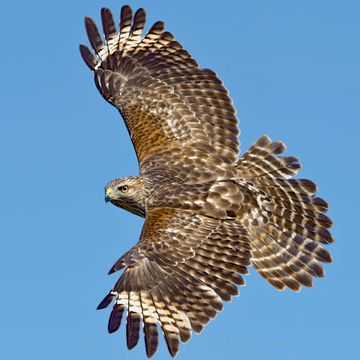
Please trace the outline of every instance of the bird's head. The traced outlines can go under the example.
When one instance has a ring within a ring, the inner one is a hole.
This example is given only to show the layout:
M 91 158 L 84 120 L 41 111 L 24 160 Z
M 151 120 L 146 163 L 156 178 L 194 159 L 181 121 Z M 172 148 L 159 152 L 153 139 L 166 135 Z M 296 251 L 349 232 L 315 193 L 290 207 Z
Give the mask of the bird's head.
M 145 193 L 144 182 L 142 178 L 138 177 L 123 177 L 111 181 L 106 185 L 105 190 L 105 201 L 110 202 L 116 206 L 124 209 L 135 214 L 140 216 L 145 217 Z

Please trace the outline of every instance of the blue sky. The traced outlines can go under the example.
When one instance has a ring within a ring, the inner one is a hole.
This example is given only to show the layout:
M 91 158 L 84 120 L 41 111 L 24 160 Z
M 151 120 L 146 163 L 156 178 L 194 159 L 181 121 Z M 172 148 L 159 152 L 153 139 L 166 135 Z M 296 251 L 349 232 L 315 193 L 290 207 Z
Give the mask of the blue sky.
M 107 271 L 117 258 L 137 241 L 142 225 L 141 219 L 104 203 L 103 187 L 109 180 L 120 176 L 137 174 L 137 161 L 125 128 L 116 110 L 102 99 L 94 85 L 92 75 L 79 57 L 78 44 L 87 42 L 83 25 L 85 14 L 99 20 L 100 7 L 108 6 L 117 14 L 123 2 L 82 0 L 74 2 L 15 1 L 2 4 L 0 27 L 2 38 L 0 101 L 1 206 L 0 251 L 1 294 L 0 353 L 1 359 L 94 359 L 105 358 L 144 359 L 144 343 L 130 352 L 126 349 L 124 328 L 110 336 L 106 331 L 108 311 L 96 312 L 95 307 L 116 280 L 117 275 L 107 276 Z M 300 157 L 303 167 L 301 177 L 314 179 L 319 186 L 319 194 L 330 202 L 330 215 L 336 223 L 333 231 L 336 241 L 331 248 L 335 263 L 326 267 L 327 277 L 316 281 L 315 288 L 296 294 L 276 291 L 252 270 L 240 295 L 198 336 L 182 347 L 178 359 L 271 359 L 360 358 L 358 335 L 359 311 L 358 268 L 360 245 L 357 228 L 358 223 L 359 183 L 358 147 L 360 131 L 359 88 L 359 3 L 355 1 L 222 1 L 149 1 L 131 1 L 132 7 L 145 6 L 150 24 L 160 18 L 201 65 L 215 70 L 224 81 L 238 110 L 243 152 L 262 134 L 286 142 L 290 154 Z M 164 340 L 155 359 L 168 359 Z

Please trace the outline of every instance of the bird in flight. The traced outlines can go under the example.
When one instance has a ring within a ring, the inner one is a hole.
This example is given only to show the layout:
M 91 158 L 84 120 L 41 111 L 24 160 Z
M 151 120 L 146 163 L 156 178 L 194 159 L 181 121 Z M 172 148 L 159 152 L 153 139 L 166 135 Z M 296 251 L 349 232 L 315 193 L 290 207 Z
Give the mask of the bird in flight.
M 292 156 L 280 156 L 286 149 L 285 145 L 266 136 L 261 137 L 239 158 L 238 121 L 227 91 L 222 82 L 212 70 L 200 68 L 197 63 L 164 27 L 163 22 L 158 21 L 144 35 L 145 11 L 141 8 L 134 13 L 129 6 L 123 6 L 120 15 L 120 26 L 117 30 L 111 11 L 103 7 L 101 14 L 104 42 L 92 18 L 85 18 L 85 27 L 92 51 L 80 44 L 81 56 L 94 75 L 96 85 L 104 99 L 118 109 L 124 120 L 136 152 L 139 165 L 139 176 L 122 177 L 109 182 L 105 189 L 106 200 L 119 207 L 145 218 L 139 241 L 116 261 L 108 273 L 124 270 L 117 282 L 97 308 L 102 309 L 113 303 L 107 329 L 111 333 L 118 329 L 125 311 L 127 345 L 129 349 L 137 345 L 142 326 L 147 356 L 152 357 L 158 348 L 158 323 L 161 328 L 171 356 L 176 356 L 181 343 L 189 340 L 193 331 L 197 333 L 223 309 L 223 301 L 229 301 L 239 293 L 238 286 L 245 285 L 243 275 L 248 273 L 248 267 L 252 266 L 277 290 L 288 288 L 295 291 L 313 286 L 313 278 L 325 275 L 322 263 L 332 262 L 330 253 L 322 246 L 334 242 L 329 230 L 333 222 L 325 215 L 328 208 L 327 202 L 316 196 L 317 186 L 311 180 L 293 178 L 301 168 L 298 159 Z

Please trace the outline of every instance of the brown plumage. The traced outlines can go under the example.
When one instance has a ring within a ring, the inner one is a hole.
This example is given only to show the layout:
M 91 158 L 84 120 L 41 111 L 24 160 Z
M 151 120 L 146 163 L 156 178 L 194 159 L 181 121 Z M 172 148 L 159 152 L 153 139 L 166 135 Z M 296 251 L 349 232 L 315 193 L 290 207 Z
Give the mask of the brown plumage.
M 81 44 L 80 51 L 85 62 L 94 73 L 96 85 L 104 98 L 120 110 L 129 132 L 140 164 L 140 176 L 115 179 L 106 186 L 106 201 L 146 218 L 139 242 L 114 264 L 109 273 L 124 270 L 116 284 L 97 308 L 102 309 L 114 302 L 108 325 L 109 333 L 118 330 L 125 312 L 128 349 L 137 345 L 142 327 L 148 358 L 156 352 L 158 345 L 158 323 L 162 330 L 171 355 L 175 356 L 179 352 L 180 342 L 188 341 L 193 330 L 198 333 L 223 308 L 222 301 L 228 301 L 239 292 L 237 287 L 245 284 L 242 275 L 247 274 L 247 266 L 252 265 L 274 287 L 281 290 L 287 287 L 296 291 L 313 285 L 313 278 L 325 275 L 321 263 L 331 262 L 331 256 L 323 246 L 333 241 L 328 229 L 333 224 L 325 214 L 328 206 L 325 201 L 315 196 L 316 186 L 312 181 L 292 179 L 300 168 L 299 160 L 293 156 L 281 157 L 286 148 L 282 142 L 273 142 L 266 136 L 261 137 L 239 160 L 238 123 L 233 106 L 225 88 L 214 72 L 208 69 L 201 69 L 169 32 L 165 32 L 163 22 L 156 22 L 144 36 L 145 12 L 140 8 L 134 15 L 129 5 L 121 8 L 119 33 L 109 9 L 100 10 L 105 43 L 92 19 L 85 18 L 85 27 L 93 52 Z

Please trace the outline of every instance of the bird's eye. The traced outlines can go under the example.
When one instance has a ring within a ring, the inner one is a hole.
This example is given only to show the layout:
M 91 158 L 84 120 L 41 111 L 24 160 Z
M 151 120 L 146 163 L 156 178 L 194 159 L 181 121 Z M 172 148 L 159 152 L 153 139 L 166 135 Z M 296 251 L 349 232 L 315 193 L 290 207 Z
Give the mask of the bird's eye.
M 126 193 L 127 192 L 129 188 L 128 185 L 122 185 L 124 186 L 120 186 L 119 189 L 122 193 Z

